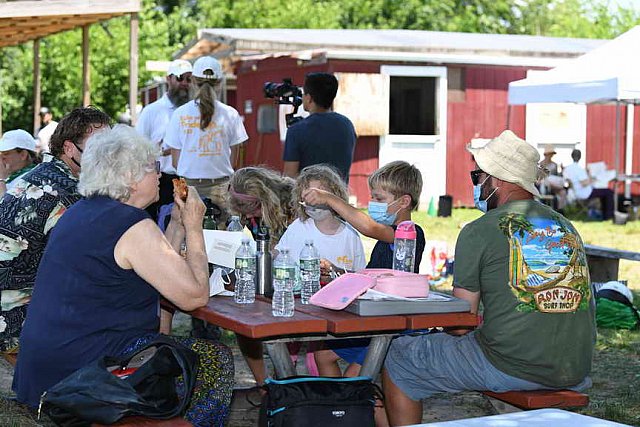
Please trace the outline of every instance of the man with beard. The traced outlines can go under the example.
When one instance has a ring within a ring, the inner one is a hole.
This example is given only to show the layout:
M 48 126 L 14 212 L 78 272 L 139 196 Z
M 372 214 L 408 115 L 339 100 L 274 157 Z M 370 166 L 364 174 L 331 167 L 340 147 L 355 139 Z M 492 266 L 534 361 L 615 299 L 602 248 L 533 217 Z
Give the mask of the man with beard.
M 392 426 L 420 424 L 422 416 L 422 399 L 440 393 L 455 393 L 467 390 L 489 390 L 500 393 L 512 390 L 569 389 L 580 391 L 591 385 L 589 376 L 595 340 L 595 309 L 584 246 L 578 232 L 566 218 L 534 199 L 540 194 L 535 185 L 544 175 L 538 166 L 539 154 L 535 148 L 507 129 L 483 147 L 467 147 L 477 165 L 470 173 L 476 207 L 486 214 L 462 228 L 456 243 L 453 295 L 469 302 L 472 313 L 477 313 L 482 302 L 483 321 L 477 330 L 449 330 L 443 333 L 399 337 L 392 342 L 386 358 L 383 379 L 386 411 Z
M 156 222 L 160 206 L 171 203 L 173 199 L 173 190 L 172 179 L 177 178 L 176 171 L 172 164 L 171 151 L 170 147 L 164 145 L 165 131 L 172 115 L 176 108 L 181 106 L 189 100 L 189 90 L 192 72 L 192 66 L 187 60 L 174 60 L 169 66 L 166 79 L 169 90 L 158 100 L 146 106 L 142 111 L 136 126 L 138 132 L 161 146 L 163 151 L 159 158 L 161 169 L 159 200 L 148 207 L 147 211 Z

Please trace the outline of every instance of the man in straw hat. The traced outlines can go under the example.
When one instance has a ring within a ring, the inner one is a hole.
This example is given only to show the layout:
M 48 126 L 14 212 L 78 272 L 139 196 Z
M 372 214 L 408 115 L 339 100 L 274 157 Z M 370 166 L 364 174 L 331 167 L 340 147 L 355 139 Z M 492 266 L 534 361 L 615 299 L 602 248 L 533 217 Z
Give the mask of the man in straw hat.
M 567 191 L 565 187 L 565 181 L 559 172 L 558 164 L 552 160 L 553 156 L 557 153 L 552 145 L 546 145 L 543 154 L 544 158 L 539 164 L 548 171 L 548 176 L 544 178 L 541 184 L 541 193 L 546 194 L 553 195 L 555 199 L 555 208 L 562 213 L 567 203 Z
M 392 426 L 421 423 L 422 408 L 421 399 L 442 392 L 459 392 L 465 390 L 490 390 L 498 392 L 513 390 L 564 389 L 582 390 L 591 384 L 589 377 L 595 335 L 593 302 L 585 253 L 581 238 L 567 219 L 534 199 L 539 194 L 535 185 L 540 175 L 538 151 L 510 131 L 505 131 L 481 148 L 468 148 L 477 165 L 471 173 L 476 206 L 486 214 L 463 228 L 456 243 L 454 282 L 454 295 L 469 302 L 472 312 L 477 312 L 481 300 L 484 308 L 482 325 L 474 331 L 457 330 L 447 333 L 400 337 L 392 343 L 387 356 L 383 375 L 387 412 Z

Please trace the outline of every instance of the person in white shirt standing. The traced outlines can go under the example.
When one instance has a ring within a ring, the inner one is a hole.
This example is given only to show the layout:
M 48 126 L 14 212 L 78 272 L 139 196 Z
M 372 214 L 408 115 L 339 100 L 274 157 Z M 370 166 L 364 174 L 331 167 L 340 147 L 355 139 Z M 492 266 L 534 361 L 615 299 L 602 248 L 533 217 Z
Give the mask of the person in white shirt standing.
M 42 107 L 39 112 L 41 120 L 41 126 L 36 136 L 37 140 L 36 147 L 37 152 L 40 153 L 46 152 L 46 153 L 50 152 L 49 143 L 50 139 L 56 128 L 59 123 L 53 120 L 53 116 L 50 110 L 46 107 Z
M 594 181 L 583 167 L 579 163 L 581 156 L 581 150 L 574 149 L 571 154 L 573 163 L 563 168 L 563 174 L 564 178 L 570 181 L 573 197 L 578 200 L 584 200 L 596 198 L 600 199 L 603 216 L 603 220 L 608 220 L 614 217 L 614 192 L 608 188 L 593 188 L 592 184 Z
M 178 174 L 186 179 L 188 185 L 195 187 L 200 195 L 208 198 L 222 210 L 220 227 L 224 228 L 228 215 L 227 208 L 228 181 L 237 165 L 240 146 L 248 137 L 239 113 L 233 108 L 217 100 L 216 91 L 222 83 L 224 76 L 220 63 L 214 57 L 204 56 L 195 61 L 193 68 L 192 84 L 195 94 L 194 99 L 176 110 L 172 116 L 165 137 L 165 142 L 172 150 L 173 164 Z
M 164 143 L 165 133 L 173 112 L 179 107 L 189 101 L 189 90 L 193 68 L 191 64 L 184 60 L 176 60 L 171 62 L 167 72 L 166 80 L 167 84 L 167 92 L 160 98 L 143 109 L 136 125 L 136 130 L 141 134 L 160 146 L 163 152 L 159 158 L 161 171 L 159 200 L 145 209 L 156 222 L 160 206 L 173 202 L 173 190 L 172 179 L 177 178 L 176 171 L 172 164 L 171 149 Z

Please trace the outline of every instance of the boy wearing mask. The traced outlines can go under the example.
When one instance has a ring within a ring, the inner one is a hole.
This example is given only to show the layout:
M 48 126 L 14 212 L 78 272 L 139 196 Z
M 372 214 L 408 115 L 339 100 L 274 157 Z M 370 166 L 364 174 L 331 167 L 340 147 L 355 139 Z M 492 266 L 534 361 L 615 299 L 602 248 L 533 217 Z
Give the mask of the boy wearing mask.
M 377 241 L 366 268 L 393 268 L 393 245 L 396 226 L 403 221 L 411 220 L 411 212 L 417 209 L 422 188 L 422 179 L 420 171 L 415 167 L 404 161 L 394 161 L 378 169 L 368 179 L 371 197 L 368 207 L 368 215 L 351 206 L 342 199 L 328 192 L 315 188 L 306 189 L 302 196 L 307 205 L 327 205 L 359 232 Z M 352 340 L 331 341 L 326 344 L 332 350 L 319 350 L 315 354 L 320 375 L 338 377 L 342 375 L 337 363 L 338 359 L 342 358 L 350 364 L 343 376 L 357 376 L 367 351 L 369 339 L 354 339 Z M 425 245 L 425 237 L 422 228 L 416 224 L 417 237 L 416 242 L 416 259 L 414 272 L 418 272 Z

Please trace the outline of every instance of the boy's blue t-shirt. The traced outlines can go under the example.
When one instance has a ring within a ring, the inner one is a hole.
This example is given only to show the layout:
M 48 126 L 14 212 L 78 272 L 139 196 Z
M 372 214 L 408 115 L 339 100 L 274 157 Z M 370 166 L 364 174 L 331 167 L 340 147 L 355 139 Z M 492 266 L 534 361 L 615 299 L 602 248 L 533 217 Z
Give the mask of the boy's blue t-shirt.
M 390 269 L 393 268 L 393 244 L 378 241 L 375 245 L 366 268 L 386 268 Z M 419 273 L 419 268 L 426 242 L 424 233 L 421 227 L 417 224 L 415 224 L 417 233 L 415 263 L 414 272 Z M 393 229 L 395 230 L 397 226 L 393 225 Z

